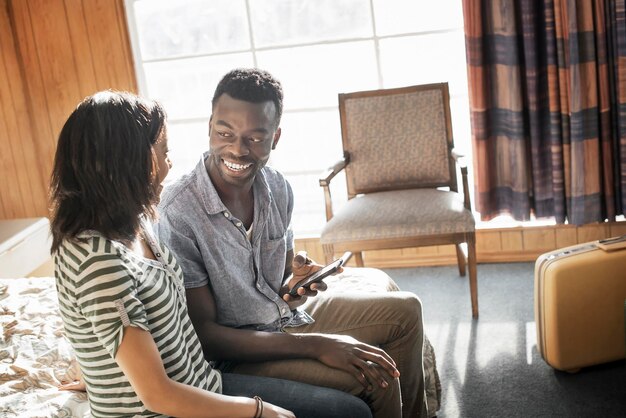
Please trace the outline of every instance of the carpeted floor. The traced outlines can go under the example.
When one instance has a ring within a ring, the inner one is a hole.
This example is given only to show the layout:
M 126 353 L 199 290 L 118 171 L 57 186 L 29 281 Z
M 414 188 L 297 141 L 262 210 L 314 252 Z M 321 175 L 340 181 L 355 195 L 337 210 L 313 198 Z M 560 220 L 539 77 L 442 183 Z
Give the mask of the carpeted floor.
M 471 316 L 468 279 L 459 277 L 456 266 L 385 270 L 402 289 L 414 292 L 421 298 L 424 308 L 425 331 L 435 349 L 443 391 L 443 402 L 438 417 L 626 417 L 626 360 L 584 369 L 576 374 L 555 371 L 544 362 L 537 350 L 533 300 L 534 263 L 512 263 L 508 264 L 480 264 L 478 268 L 479 320 L 473 321 Z

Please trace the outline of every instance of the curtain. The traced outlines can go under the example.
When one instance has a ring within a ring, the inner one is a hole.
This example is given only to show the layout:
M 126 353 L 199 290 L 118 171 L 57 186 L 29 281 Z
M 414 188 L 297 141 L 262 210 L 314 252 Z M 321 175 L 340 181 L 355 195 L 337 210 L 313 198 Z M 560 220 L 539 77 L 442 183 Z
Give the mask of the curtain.
M 533 215 L 538 218 L 554 217 L 558 223 L 582 224 L 612 220 L 626 209 L 626 41 L 625 0 L 463 0 L 466 45 L 477 209 L 484 221 L 505 213 L 518 220 L 528 220 Z

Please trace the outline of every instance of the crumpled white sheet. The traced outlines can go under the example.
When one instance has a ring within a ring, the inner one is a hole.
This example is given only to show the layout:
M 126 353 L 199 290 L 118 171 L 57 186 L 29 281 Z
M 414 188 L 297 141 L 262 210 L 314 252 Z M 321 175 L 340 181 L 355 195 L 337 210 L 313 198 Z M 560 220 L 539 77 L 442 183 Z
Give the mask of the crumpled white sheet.
M 74 381 L 77 376 L 78 368 L 69 342 L 65 339 L 62 321 L 59 315 L 54 278 L 38 278 L 0 279 L 0 323 L 2 327 L 0 338 L 0 417 L 86 417 L 90 415 L 86 393 L 81 393 L 58 390 L 58 384 Z

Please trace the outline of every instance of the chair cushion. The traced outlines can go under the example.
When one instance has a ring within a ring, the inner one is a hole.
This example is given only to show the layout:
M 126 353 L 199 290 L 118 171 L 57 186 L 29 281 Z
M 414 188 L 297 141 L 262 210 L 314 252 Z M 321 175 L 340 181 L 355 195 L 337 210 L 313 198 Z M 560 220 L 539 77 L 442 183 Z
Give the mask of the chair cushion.
M 472 213 L 464 207 L 462 195 L 458 193 L 433 189 L 412 189 L 372 193 L 355 197 L 347 202 L 324 227 L 320 240 L 323 245 L 347 241 L 416 237 L 430 235 L 471 232 L 475 230 L 475 222 Z

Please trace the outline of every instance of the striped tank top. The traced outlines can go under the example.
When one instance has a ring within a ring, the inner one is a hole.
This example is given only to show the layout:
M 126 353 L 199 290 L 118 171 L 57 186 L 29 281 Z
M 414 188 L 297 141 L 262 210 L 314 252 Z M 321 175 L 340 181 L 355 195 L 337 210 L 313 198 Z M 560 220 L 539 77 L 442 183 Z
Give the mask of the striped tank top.
M 178 382 L 214 392 L 221 393 L 221 377 L 218 371 L 212 369 L 204 358 L 200 343 L 188 315 L 181 268 L 169 250 L 158 245 L 151 234 L 143 228 L 157 260 L 146 259 L 134 253 L 121 243 L 107 239 L 97 232 L 87 232 L 80 235 L 77 241 L 64 241 L 54 256 L 56 284 L 60 310 L 66 334 L 74 350 L 86 384 L 91 412 L 94 417 L 129 416 L 159 416 L 145 408 L 116 362 L 115 357 L 123 337 L 124 327 L 133 326 L 150 332 L 156 344 L 168 376 Z

